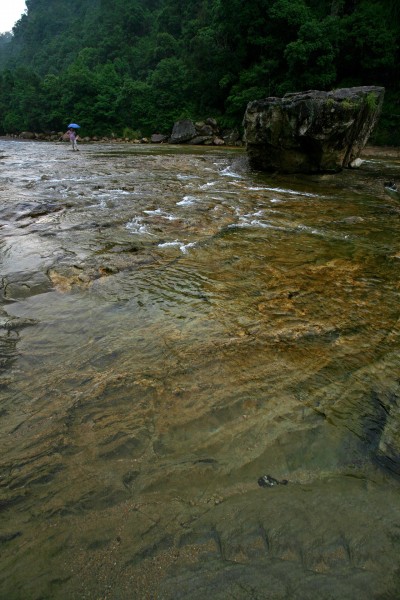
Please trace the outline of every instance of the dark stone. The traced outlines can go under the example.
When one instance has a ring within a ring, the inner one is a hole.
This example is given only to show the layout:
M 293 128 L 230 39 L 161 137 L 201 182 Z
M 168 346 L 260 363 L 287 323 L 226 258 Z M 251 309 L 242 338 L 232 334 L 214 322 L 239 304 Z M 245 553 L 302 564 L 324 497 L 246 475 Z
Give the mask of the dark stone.
M 205 123 L 215 129 L 219 128 L 218 127 L 218 124 L 215 118 L 210 117 L 206 119 Z
M 153 134 L 150 139 L 151 143 L 165 143 L 168 139 L 169 138 L 165 135 L 161 134 Z
M 199 136 L 201 136 L 212 137 L 214 133 L 214 129 L 211 126 L 204 123 L 196 123 L 196 130 Z
M 38 204 L 29 211 L 18 216 L 15 220 L 21 220 L 27 217 L 34 218 L 46 215 L 55 212 L 57 212 L 63 209 L 63 205 L 51 203 L 42 204 L 42 205 Z
M 196 129 L 194 123 L 190 120 L 187 119 L 178 121 L 174 124 L 170 140 L 171 144 L 176 144 L 188 142 L 196 136 Z
M 379 117 L 384 97 L 384 88 L 372 86 L 345 88 L 329 92 L 314 90 L 286 95 L 282 98 L 273 97 L 253 101 L 248 104 L 244 118 L 246 148 L 251 166 L 264 171 L 289 173 L 300 172 L 308 173 L 327 172 L 337 172 L 346 167 L 350 167 L 359 157 Z
M 289 481 L 285 479 L 280 481 L 273 477 L 269 475 L 264 475 L 258 479 L 258 485 L 261 487 L 273 487 L 279 485 L 287 485 Z
M 15 317 L 9 319 L 3 324 L 0 317 L 0 329 L 4 329 L 10 331 L 14 331 L 22 329 L 26 327 L 32 326 L 37 324 L 38 322 L 37 320 L 28 318 L 21 318 Z
M 23 139 L 35 139 L 36 136 L 34 132 L 26 131 L 24 131 L 20 133 L 19 137 Z
M 225 131 L 223 133 L 222 138 L 227 145 L 236 145 L 240 140 L 240 135 L 238 129 L 233 129 L 235 130 Z
M 197 145 L 201 145 L 205 144 L 205 145 L 214 143 L 213 142 L 213 138 L 208 136 L 197 136 L 190 140 L 191 145 L 192 144 Z

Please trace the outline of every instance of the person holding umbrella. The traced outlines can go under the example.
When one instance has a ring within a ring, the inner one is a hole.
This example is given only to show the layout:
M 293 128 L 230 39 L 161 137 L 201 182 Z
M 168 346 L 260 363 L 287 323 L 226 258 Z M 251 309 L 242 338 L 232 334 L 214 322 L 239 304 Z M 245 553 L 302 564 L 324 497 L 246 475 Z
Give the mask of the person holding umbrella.
M 76 130 L 80 128 L 80 126 L 74 123 L 72 123 L 68 125 L 68 129 L 66 133 L 68 136 L 72 146 L 72 150 L 75 151 L 79 151 L 78 147 L 77 146 L 77 134 Z

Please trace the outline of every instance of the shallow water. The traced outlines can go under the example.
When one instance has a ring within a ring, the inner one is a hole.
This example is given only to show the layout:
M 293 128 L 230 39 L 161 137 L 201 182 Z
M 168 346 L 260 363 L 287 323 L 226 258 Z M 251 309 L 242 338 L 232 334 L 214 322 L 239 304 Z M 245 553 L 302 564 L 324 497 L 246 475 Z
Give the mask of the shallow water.
M 400 179 L 400 161 L 384 157 L 367 160 L 360 170 L 313 177 L 265 175 L 250 171 L 242 149 L 189 148 L 164 146 L 82 145 L 78 155 L 65 144 L 0 141 L 0 259 L 2 311 L 0 315 L 1 472 L 0 597 L 9 599 L 254 598 L 394 598 L 399 588 L 400 514 L 399 351 L 400 207 L 383 193 L 383 181 Z M 256 482 L 264 474 L 289 483 L 265 488 Z

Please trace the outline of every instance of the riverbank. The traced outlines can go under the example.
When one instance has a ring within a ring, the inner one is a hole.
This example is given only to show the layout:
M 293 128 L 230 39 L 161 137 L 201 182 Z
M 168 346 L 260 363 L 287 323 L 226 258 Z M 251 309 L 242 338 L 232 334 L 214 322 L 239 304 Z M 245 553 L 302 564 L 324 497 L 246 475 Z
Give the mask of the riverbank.
M 81 134 L 78 138 L 79 142 L 90 143 L 100 143 L 163 144 L 167 143 L 178 144 L 188 144 L 202 146 L 230 146 L 239 147 L 244 145 L 238 130 L 222 130 L 215 119 L 209 118 L 204 121 L 195 123 L 187 119 L 181 120 L 176 122 L 173 127 L 170 135 L 155 133 L 148 137 L 142 137 L 140 133 L 127 130 L 125 132 L 130 134 L 123 137 L 112 134 L 109 136 L 85 136 Z M 1 139 L 16 139 L 57 142 L 58 141 L 69 141 L 68 135 L 64 132 L 56 132 L 40 133 L 27 131 L 16 134 L 9 134 Z
M 100 138 L 96 136 L 85 136 L 79 139 L 79 143 L 88 144 L 108 143 L 113 144 L 131 144 L 135 145 L 146 144 L 165 144 L 168 142 L 144 137 L 139 139 L 135 138 L 104 137 Z M 367 145 L 362 151 L 361 158 L 382 158 L 386 157 L 395 159 L 400 158 L 400 147 L 392 146 L 383 146 Z M 39 134 L 29 133 L 25 138 L 23 134 L 17 135 L 11 135 L 0 136 L 0 140 L 27 141 L 46 141 L 57 142 L 62 141 L 69 144 L 69 140 L 62 140 L 63 132 L 55 134 Z M 216 145 L 225 145 L 228 147 L 236 147 L 245 146 L 244 142 L 239 140 L 232 146 L 226 145 L 225 143 Z

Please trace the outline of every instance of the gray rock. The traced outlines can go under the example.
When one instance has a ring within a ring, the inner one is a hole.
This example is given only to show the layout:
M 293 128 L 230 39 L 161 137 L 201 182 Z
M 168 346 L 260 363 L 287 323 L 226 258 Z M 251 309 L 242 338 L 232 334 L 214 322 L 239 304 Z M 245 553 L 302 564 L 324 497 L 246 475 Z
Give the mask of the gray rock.
M 205 122 L 206 124 L 211 126 L 214 129 L 218 128 L 218 124 L 215 118 L 210 117 L 208 118 L 207 118 Z
M 6 275 L 2 278 L 0 286 L 0 300 L 4 300 L 8 301 L 13 300 L 18 300 L 30 297 L 47 292 L 52 290 L 52 285 L 46 274 L 39 272 L 17 272 L 15 273 Z
M 225 142 L 225 144 L 229 145 L 233 145 L 237 144 L 240 140 L 240 135 L 238 130 L 237 129 L 233 129 L 233 130 L 224 131 L 222 137 Z
M 194 124 L 190 119 L 186 119 L 175 122 L 172 132 L 170 140 L 171 143 L 176 144 L 188 142 L 196 136 L 196 129 Z
M 24 131 L 20 133 L 19 137 L 23 139 L 35 139 L 36 136 L 35 133 L 28 131 Z
M 165 135 L 161 134 L 153 134 L 150 139 L 151 143 L 163 143 L 167 141 L 168 139 L 169 138 Z
M 204 123 L 196 123 L 195 127 L 196 127 L 197 134 L 201 136 L 212 137 L 214 133 L 214 130 L 211 126 Z
M 203 144 L 208 145 L 213 143 L 213 138 L 209 136 L 197 136 L 190 140 L 191 145 L 192 144 L 197 145 L 201 145 Z
M 344 168 L 355 164 L 371 133 L 379 117 L 384 97 L 384 88 L 373 86 L 346 88 L 328 92 L 314 90 L 286 95 L 282 98 L 273 97 L 253 101 L 248 104 L 243 122 L 247 152 L 251 166 L 260 170 L 290 173 L 297 172 L 313 173 L 320 172 L 337 172 Z

